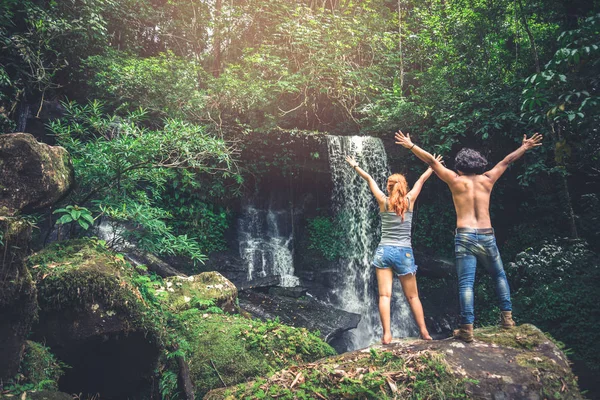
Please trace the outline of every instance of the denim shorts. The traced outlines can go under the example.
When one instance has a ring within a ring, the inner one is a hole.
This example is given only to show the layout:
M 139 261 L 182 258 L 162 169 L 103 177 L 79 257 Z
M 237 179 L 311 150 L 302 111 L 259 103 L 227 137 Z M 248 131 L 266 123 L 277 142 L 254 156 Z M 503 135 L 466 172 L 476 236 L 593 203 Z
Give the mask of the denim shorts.
M 401 276 L 416 273 L 417 267 L 415 262 L 412 248 L 386 245 L 380 245 L 376 250 L 372 265 L 379 269 L 391 268 L 397 276 Z

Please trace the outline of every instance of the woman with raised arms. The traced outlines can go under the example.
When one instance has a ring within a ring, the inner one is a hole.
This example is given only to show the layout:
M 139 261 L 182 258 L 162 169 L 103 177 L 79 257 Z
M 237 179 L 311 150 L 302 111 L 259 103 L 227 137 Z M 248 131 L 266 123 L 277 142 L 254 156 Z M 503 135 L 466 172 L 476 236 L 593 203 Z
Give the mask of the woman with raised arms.
M 369 174 L 359 167 L 358 163 L 351 157 L 347 155 L 346 160 L 349 164 L 361 177 L 367 181 L 370 189 L 379 204 L 382 234 L 372 264 L 376 268 L 379 296 L 379 310 L 383 331 L 382 344 L 389 344 L 392 339 L 390 316 L 390 308 L 393 278 L 394 274 L 398 276 L 404 293 L 419 329 L 421 338 L 427 340 L 431 340 L 425 324 L 422 305 L 419 298 L 416 279 L 417 266 L 415 262 L 411 242 L 411 230 L 414 205 L 425 182 L 431 175 L 433 171 L 430 167 L 424 172 L 409 191 L 406 179 L 402 174 L 392 174 L 387 181 L 387 196 L 379 188 L 377 184 Z M 442 160 L 439 155 L 437 159 Z

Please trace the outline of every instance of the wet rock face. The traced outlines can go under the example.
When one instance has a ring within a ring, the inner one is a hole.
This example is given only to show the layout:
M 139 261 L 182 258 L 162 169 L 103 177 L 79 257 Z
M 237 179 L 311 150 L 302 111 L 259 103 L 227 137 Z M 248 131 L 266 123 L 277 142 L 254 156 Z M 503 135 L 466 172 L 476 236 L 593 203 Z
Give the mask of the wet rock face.
M 39 209 L 50 205 L 54 203 L 67 193 L 74 179 L 74 173 L 70 158 L 64 147 L 50 146 L 36 141 L 32 135 L 24 133 L 0 134 L 0 215 L 9 215 L 23 209 Z
M 214 305 L 222 309 L 227 312 L 237 312 L 238 308 L 236 304 L 238 292 L 236 286 L 221 274 L 215 271 L 211 271 L 187 277 L 177 276 L 170 277 L 165 279 L 165 286 L 157 292 L 163 294 L 165 303 L 171 308 L 176 311 L 181 311 L 200 306 L 206 306 L 197 302 L 208 302 L 212 301 Z
M 249 290 L 240 293 L 240 306 L 254 316 L 264 320 L 271 320 L 277 317 L 284 323 L 295 327 L 306 328 L 312 331 L 319 331 L 321 338 L 338 350 L 342 349 L 337 347 L 337 339 L 341 338 L 343 333 L 357 327 L 361 318 L 359 314 L 347 312 L 336 308 L 309 297 L 297 298 L 272 294 L 267 294 Z
M 253 398 L 259 390 L 268 390 L 273 397 L 287 395 L 294 396 L 303 392 L 319 393 L 319 398 L 339 399 L 346 398 L 462 398 L 491 400 L 506 399 L 583 399 L 565 354 L 535 326 L 524 324 L 512 330 L 502 330 L 496 327 L 475 329 L 475 341 L 467 343 L 451 338 L 437 341 L 425 341 L 413 339 L 395 341 L 388 345 L 373 345 L 367 348 L 280 371 L 266 379 L 232 388 L 217 389 L 208 393 L 204 399 L 243 398 Z

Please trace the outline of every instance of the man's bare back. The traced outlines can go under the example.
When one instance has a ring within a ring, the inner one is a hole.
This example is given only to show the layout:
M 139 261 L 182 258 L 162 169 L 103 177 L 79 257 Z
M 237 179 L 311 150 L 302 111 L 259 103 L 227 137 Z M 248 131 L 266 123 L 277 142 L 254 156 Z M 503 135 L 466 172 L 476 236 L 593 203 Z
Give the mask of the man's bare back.
M 452 193 L 457 218 L 456 223 L 457 228 L 469 227 L 472 228 L 492 228 L 489 210 L 490 198 L 493 186 L 491 181 L 486 175 L 458 175 L 449 183 L 449 187 Z

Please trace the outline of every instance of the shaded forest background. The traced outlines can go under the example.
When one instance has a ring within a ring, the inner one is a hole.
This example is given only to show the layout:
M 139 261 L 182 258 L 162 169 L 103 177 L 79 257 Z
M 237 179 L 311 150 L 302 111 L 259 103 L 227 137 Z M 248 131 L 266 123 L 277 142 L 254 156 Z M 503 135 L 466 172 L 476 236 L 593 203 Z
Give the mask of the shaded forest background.
M 524 133 L 542 132 L 545 145 L 525 157 L 500 180 L 492 199 L 492 216 L 514 295 L 517 320 L 535 323 L 572 349 L 572 357 L 596 372 L 600 371 L 600 296 L 596 285 L 600 280 L 600 198 L 600 96 L 600 1 L 445 0 L 204 1 L 200 0 L 2 0 L 0 14 L 0 131 L 4 132 L 29 131 L 45 142 L 63 145 L 72 154 L 78 184 L 57 214 L 30 216 L 38 225 L 61 225 L 63 230 L 84 234 L 100 214 L 137 228 L 127 232 L 142 248 L 163 255 L 181 255 L 193 259 L 199 269 L 212 252 L 225 249 L 234 203 L 265 166 L 245 162 L 239 154 L 263 135 L 265 142 L 303 130 L 315 135 L 372 135 L 389 142 L 397 128 L 411 133 L 417 143 L 430 151 L 443 154 L 451 167 L 455 152 L 463 146 L 479 148 L 494 164 L 519 145 Z M 452 258 L 454 216 L 450 194 L 441 182 L 432 179 L 419 202 L 414 244 L 422 251 Z M 334 242 L 344 234 L 334 217 L 326 215 L 309 223 L 314 244 L 324 259 L 340 256 Z M 476 290 L 479 323 L 493 323 L 496 315 L 491 286 L 483 275 Z M 423 167 L 400 148 L 389 156 L 393 164 L 413 178 Z M 295 162 L 289 149 L 273 146 L 272 167 L 293 172 Z M 422 292 L 442 290 L 444 281 L 424 279 Z

